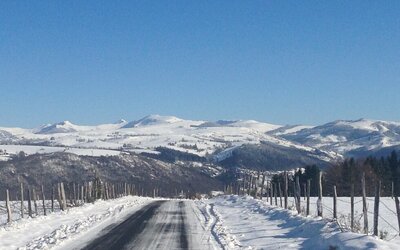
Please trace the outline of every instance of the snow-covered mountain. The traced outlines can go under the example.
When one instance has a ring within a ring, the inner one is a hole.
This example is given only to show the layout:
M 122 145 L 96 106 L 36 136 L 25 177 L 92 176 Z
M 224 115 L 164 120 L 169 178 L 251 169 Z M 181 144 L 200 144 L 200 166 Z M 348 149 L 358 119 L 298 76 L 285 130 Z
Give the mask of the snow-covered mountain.
M 268 143 L 269 147 L 279 147 L 279 152 L 283 152 L 286 147 L 290 153 L 295 149 L 308 155 L 312 154 L 324 161 L 340 158 L 353 152 L 377 150 L 388 147 L 400 145 L 400 123 L 362 119 L 353 121 L 337 121 L 318 126 L 290 125 L 283 126 L 248 120 L 228 121 L 224 120 L 214 121 L 202 121 L 186 120 L 171 116 L 150 115 L 138 120 L 134 120 L 130 122 L 123 120 L 113 123 L 93 126 L 85 126 L 77 125 L 67 121 L 46 125 L 33 129 L 11 128 L 0 128 L 0 149 L 9 153 L 15 153 L 23 151 L 29 154 L 45 152 L 54 152 L 63 151 L 86 155 L 114 155 L 123 152 L 136 152 L 157 153 L 156 147 L 165 147 L 202 156 L 213 155 L 215 159 L 222 160 L 231 156 L 233 151 L 243 145 L 258 145 Z
M 336 152 L 343 155 L 351 155 L 355 152 L 365 152 L 378 150 L 383 148 L 395 146 L 400 144 L 400 123 L 398 122 L 379 121 L 375 120 L 360 119 L 358 120 L 340 120 L 332 122 L 319 126 L 307 128 L 292 132 L 279 134 L 280 137 L 311 147 L 317 148 L 323 150 Z
M 42 126 L 36 133 L 37 134 L 45 134 L 64 133 L 69 133 L 76 132 L 79 130 L 79 126 L 75 125 L 68 121 L 64 121 L 59 123 L 54 124 L 50 124 Z
M 171 124 L 183 121 L 182 119 L 172 116 L 171 116 L 150 115 L 139 120 L 127 123 L 123 128 L 132 128 L 136 127 L 152 125 Z

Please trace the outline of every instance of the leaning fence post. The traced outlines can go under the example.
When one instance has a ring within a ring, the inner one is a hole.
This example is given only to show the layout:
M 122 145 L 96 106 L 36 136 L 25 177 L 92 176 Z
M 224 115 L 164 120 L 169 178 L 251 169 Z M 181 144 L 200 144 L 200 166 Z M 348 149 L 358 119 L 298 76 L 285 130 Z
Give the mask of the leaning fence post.
M 365 180 L 365 171 L 362 176 L 362 186 L 363 204 L 363 208 L 364 226 L 364 233 L 367 234 L 368 234 L 368 218 L 366 198 Z
M 374 235 L 377 236 L 378 236 L 378 225 L 379 207 L 380 194 L 381 182 L 379 181 L 378 180 L 375 188 L 375 192 L 374 209 Z
M 8 223 L 11 223 L 12 219 L 11 214 L 10 202 L 9 191 L 10 190 L 6 189 L 6 204 L 8 219 L 8 221 L 7 219 Z
M 60 185 L 61 195 L 62 209 L 63 211 L 66 210 L 66 198 L 64 186 L 63 182 L 61 182 Z
M 21 218 L 24 218 L 24 196 L 23 183 L 21 183 L 20 186 L 20 190 L 21 196 L 20 194 L 21 198 L 20 196 L 21 202 Z
M 320 170 L 318 177 L 317 182 L 318 180 L 318 197 L 317 204 L 318 216 L 322 217 L 323 216 L 322 197 L 322 173 Z
M 399 199 L 396 193 L 395 197 L 395 201 L 397 216 L 398 222 L 399 232 L 399 236 L 400 234 L 400 204 Z
M 336 185 L 334 185 L 333 188 L 333 218 L 336 219 L 337 219 L 337 194 Z

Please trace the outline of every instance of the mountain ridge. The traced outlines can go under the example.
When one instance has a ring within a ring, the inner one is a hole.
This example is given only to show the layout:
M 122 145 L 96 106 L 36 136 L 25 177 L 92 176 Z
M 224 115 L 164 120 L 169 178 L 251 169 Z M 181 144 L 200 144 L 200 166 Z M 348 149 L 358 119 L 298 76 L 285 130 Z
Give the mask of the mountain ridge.
M 44 152 L 49 152 L 47 147 L 66 148 L 74 148 L 74 152 L 81 153 L 87 156 L 90 149 L 96 155 L 109 153 L 114 156 L 115 152 L 157 153 L 156 147 L 164 147 L 201 156 L 214 155 L 229 149 L 236 150 L 243 145 L 259 145 L 266 142 L 275 147 L 280 152 L 286 148 L 288 152 L 293 152 L 293 148 L 305 154 L 313 154 L 318 158 L 325 161 L 336 160 L 353 154 L 362 155 L 369 151 L 374 152 L 383 149 L 400 145 L 400 122 L 393 122 L 367 119 L 363 118 L 355 120 L 338 120 L 315 126 L 299 125 L 278 125 L 252 120 L 219 120 L 215 121 L 187 120 L 173 116 L 149 115 L 140 119 L 130 121 L 122 120 L 112 123 L 89 126 L 78 125 L 68 121 L 45 125 L 35 129 L 9 128 L 0 127 L 0 149 L 12 153 L 18 153 L 18 149 L 22 149 L 24 145 L 29 145 L 28 154 Z M 220 159 L 233 154 L 224 154 Z

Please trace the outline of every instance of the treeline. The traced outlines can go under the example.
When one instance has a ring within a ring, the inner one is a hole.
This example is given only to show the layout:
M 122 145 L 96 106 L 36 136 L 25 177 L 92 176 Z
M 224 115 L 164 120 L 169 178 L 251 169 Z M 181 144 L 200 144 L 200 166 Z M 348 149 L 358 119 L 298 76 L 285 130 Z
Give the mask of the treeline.
M 318 182 L 317 182 L 319 174 L 322 170 L 316 165 L 310 165 L 308 166 L 307 166 L 303 169 L 299 169 L 293 173 L 295 174 L 290 176 L 288 176 L 289 181 L 288 182 L 288 188 L 289 196 L 293 196 L 295 187 L 294 188 L 296 176 L 299 176 L 299 180 L 301 191 L 302 194 L 305 195 L 306 189 L 307 180 L 310 180 L 310 196 L 318 196 Z M 285 175 L 284 173 L 279 173 L 281 174 L 276 174 L 272 176 L 272 178 L 271 182 L 274 184 L 278 185 L 278 183 L 283 186 Z
M 333 196 L 333 186 L 336 186 L 338 196 L 350 196 L 352 185 L 354 185 L 354 196 L 360 196 L 362 191 L 361 184 L 362 175 L 365 174 L 366 186 L 366 193 L 370 196 L 374 195 L 374 189 L 379 181 L 381 184 L 381 196 L 400 196 L 400 158 L 394 150 L 388 157 L 381 157 L 379 158 L 371 156 L 363 159 L 358 159 L 350 158 L 332 165 L 331 167 L 327 168 L 322 177 L 323 195 L 328 196 Z M 299 176 L 300 185 L 302 188 L 302 193 L 304 193 L 307 180 L 311 180 L 310 193 L 311 196 L 318 196 L 317 180 L 321 169 L 315 165 L 311 165 L 296 171 L 289 179 L 289 194 L 294 189 L 293 185 L 296 176 Z M 272 178 L 272 183 L 283 183 L 284 174 L 275 174 Z
M 371 156 L 364 159 L 358 159 L 350 158 L 327 169 L 324 180 L 328 194 L 334 185 L 336 185 L 338 189 L 338 195 L 347 196 L 350 194 L 352 184 L 354 184 L 354 189 L 355 195 L 361 195 L 361 179 L 364 172 L 365 174 L 367 195 L 374 195 L 374 188 L 379 180 L 381 183 L 381 196 L 390 196 L 395 195 L 399 196 L 400 192 L 399 188 L 400 174 L 400 163 L 398 155 L 395 150 L 387 157 L 381 157 L 379 158 Z

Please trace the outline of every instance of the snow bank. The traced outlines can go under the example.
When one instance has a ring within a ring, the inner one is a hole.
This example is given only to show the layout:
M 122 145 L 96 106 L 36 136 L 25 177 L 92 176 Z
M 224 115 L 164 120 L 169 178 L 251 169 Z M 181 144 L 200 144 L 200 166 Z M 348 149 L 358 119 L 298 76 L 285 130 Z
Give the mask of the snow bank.
M 52 213 L 47 216 L 39 216 L 35 218 L 28 218 L 20 219 L 10 224 L 0 226 L 0 249 L 19 249 L 23 250 L 34 249 L 69 249 L 78 248 L 91 239 L 95 238 L 101 230 L 113 223 L 117 223 L 130 214 L 152 201 L 154 199 L 142 197 L 129 196 L 113 200 L 105 201 L 100 200 L 92 204 L 86 204 L 80 207 L 72 208 L 64 212 L 60 211 Z
M 326 219 L 318 218 L 314 218 L 298 216 L 296 212 L 270 206 L 259 200 L 256 200 L 250 197 L 241 197 L 240 196 L 222 196 L 204 202 L 215 210 L 215 220 L 217 220 L 216 233 L 224 244 L 225 248 L 232 249 L 239 249 L 243 248 L 252 249 L 318 249 L 400 249 L 400 245 L 395 242 L 389 242 L 378 239 L 374 237 L 348 232 L 342 232 L 337 224 Z

